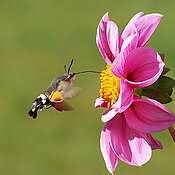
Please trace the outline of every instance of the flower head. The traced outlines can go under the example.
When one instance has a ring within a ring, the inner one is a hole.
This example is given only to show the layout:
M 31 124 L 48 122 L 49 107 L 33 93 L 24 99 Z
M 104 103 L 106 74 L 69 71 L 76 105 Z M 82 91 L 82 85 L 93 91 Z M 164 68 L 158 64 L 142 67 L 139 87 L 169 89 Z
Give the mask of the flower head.
M 143 13 L 137 13 L 131 20 L 119 36 L 117 25 L 113 22 L 109 20 L 108 14 L 105 14 L 100 23 L 97 30 L 97 44 L 104 59 L 108 65 L 106 70 L 102 71 L 101 78 L 101 84 L 100 95 L 101 97 L 96 100 L 95 106 L 108 108 L 102 116 L 102 121 L 106 123 L 101 134 L 101 141 L 100 139 L 101 150 L 108 170 L 113 174 L 119 159 L 131 165 L 140 166 L 147 162 L 150 158 L 153 149 L 161 149 L 162 145 L 159 141 L 152 137 L 150 133 L 158 132 L 168 128 L 175 122 L 175 115 L 160 103 L 151 99 L 143 99 L 137 96 L 134 92 L 135 88 L 140 88 L 148 86 L 154 83 L 160 76 L 163 70 L 164 64 L 159 54 L 154 49 L 144 46 L 151 36 L 161 19 L 162 15 L 158 14 L 152 14 L 143 16 Z

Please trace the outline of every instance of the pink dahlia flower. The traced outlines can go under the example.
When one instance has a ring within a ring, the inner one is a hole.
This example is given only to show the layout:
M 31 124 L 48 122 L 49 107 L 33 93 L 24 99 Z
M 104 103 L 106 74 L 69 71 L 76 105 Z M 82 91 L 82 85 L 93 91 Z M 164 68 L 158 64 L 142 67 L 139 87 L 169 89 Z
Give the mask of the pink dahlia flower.
M 150 158 L 153 149 L 163 149 L 162 145 L 159 141 L 152 137 L 150 133 L 158 132 L 168 128 L 175 123 L 175 115 L 160 103 L 151 99 L 142 99 L 134 92 L 134 88 L 140 88 L 148 86 L 154 83 L 159 77 L 163 70 L 164 64 L 158 53 L 153 49 L 149 47 L 143 47 L 144 45 L 149 39 L 156 28 L 162 16 L 158 14 L 153 14 L 142 16 L 144 13 L 138 13 L 133 17 L 119 37 L 118 34 L 118 30 L 116 24 L 109 20 L 108 14 L 104 15 L 98 27 L 97 34 L 97 44 L 102 55 L 107 64 L 107 69 L 101 72 L 101 86 L 100 93 L 101 97 L 96 100 L 95 107 L 105 107 L 109 109 L 102 115 L 102 121 L 106 123 L 101 134 L 100 144 L 102 153 L 108 170 L 113 174 L 119 159 L 131 165 L 140 166 L 147 162 Z

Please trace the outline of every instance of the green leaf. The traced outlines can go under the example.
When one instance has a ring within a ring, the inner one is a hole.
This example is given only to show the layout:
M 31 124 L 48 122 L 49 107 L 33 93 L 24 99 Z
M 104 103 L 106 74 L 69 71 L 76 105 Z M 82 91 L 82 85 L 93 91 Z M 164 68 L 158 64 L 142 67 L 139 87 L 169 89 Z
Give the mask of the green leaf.
M 161 76 L 155 83 L 147 87 L 143 88 L 144 89 L 160 89 L 164 91 L 170 95 L 171 95 L 172 91 L 173 87 L 174 89 L 175 84 L 175 80 L 172 79 L 172 78 L 165 76 Z
M 158 101 L 163 104 L 168 103 L 172 101 L 172 98 L 165 92 L 160 89 L 146 89 L 142 90 L 142 92 L 143 96 L 150 97 L 148 98 L 154 99 Z
M 161 75 L 164 75 L 170 71 L 170 68 L 166 67 L 165 66 Z
M 162 103 L 163 104 L 168 103 L 172 101 L 172 98 L 170 97 L 173 91 L 173 89 L 175 85 L 175 80 L 172 79 L 172 78 L 165 76 L 161 76 L 155 83 L 147 87 L 143 88 L 142 89 L 142 95 L 156 100 Z
M 171 78 L 166 76 L 161 76 L 163 77 L 160 77 L 156 83 L 157 83 L 158 88 L 164 91 L 170 95 L 172 94 L 172 89 L 174 88 L 175 84 L 175 80 Z
M 169 94 L 167 95 L 171 96 L 173 91 L 173 89 L 172 89 L 166 93 Z

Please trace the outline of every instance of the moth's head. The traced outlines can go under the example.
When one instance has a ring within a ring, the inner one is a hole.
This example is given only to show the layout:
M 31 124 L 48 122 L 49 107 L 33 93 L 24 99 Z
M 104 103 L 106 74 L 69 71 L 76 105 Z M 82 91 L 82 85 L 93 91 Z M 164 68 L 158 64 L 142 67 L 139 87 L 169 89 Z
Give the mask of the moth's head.
M 62 81 L 69 81 L 71 84 L 75 79 L 75 73 L 67 73 L 63 75 Z

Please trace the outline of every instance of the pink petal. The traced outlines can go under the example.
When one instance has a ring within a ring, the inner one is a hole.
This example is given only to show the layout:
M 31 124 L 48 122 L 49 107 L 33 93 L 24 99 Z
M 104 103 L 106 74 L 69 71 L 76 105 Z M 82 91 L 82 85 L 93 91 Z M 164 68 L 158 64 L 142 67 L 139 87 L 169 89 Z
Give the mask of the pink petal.
M 142 17 L 141 17 L 132 23 L 134 23 L 134 25 L 135 25 L 140 37 L 139 38 L 139 42 L 138 47 L 144 46 L 151 36 L 157 27 L 162 17 L 162 15 L 158 14 L 150 14 L 146 15 Z
M 140 12 L 138 13 L 132 17 L 132 18 L 129 23 L 133 23 L 137 21 L 139 18 L 143 16 L 143 12 Z
M 111 122 L 107 125 L 110 125 L 110 136 L 111 146 L 113 149 L 118 158 L 125 162 L 125 163 L 136 166 L 140 166 L 147 162 L 151 157 L 152 152 L 151 148 L 145 139 L 145 134 L 137 132 L 131 129 L 126 123 L 124 114 L 123 113 L 121 114 L 117 114 L 113 119 L 108 122 Z
M 108 13 L 106 13 L 103 17 L 99 24 L 98 28 L 97 29 L 97 34 L 96 39 L 97 45 L 104 59 L 107 63 L 107 64 L 111 64 L 115 58 L 114 57 L 114 56 L 111 51 L 109 47 L 107 35 L 107 23 L 110 22 L 109 19 Z M 110 37 L 108 36 L 110 39 L 110 43 L 111 41 L 111 35 Z M 113 26 L 113 28 L 111 27 L 113 30 L 114 28 Z M 108 30 L 108 34 L 109 36 L 109 32 Z M 114 32 L 115 31 L 111 32 L 114 33 Z
M 101 98 L 97 98 L 95 102 L 95 106 L 96 108 L 100 107 L 104 107 L 107 108 L 107 103 L 103 101 L 103 98 L 99 97 Z
M 111 21 L 110 20 L 107 12 L 102 18 L 98 26 L 97 30 L 97 34 L 96 39 L 97 45 L 102 55 L 105 60 L 109 61 L 109 63 L 107 64 L 111 64 L 110 60 L 108 60 L 107 55 L 106 57 L 106 53 L 105 53 L 100 40 L 99 32 L 100 24 L 103 22 Z
M 118 159 L 114 152 L 113 151 L 110 145 L 109 136 L 109 134 L 108 125 L 106 124 L 103 129 L 101 134 L 100 143 L 101 151 L 106 164 L 106 166 L 108 170 L 111 174 L 114 174 L 114 171 L 118 163 Z
M 128 55 L 124 64 L 125 64 L 122 71 L 124 72 L 125 80 L 129 85 L 135 88 L 139 88 L 148 86 L 152 84 L 158 79 L 161 74 L 163 70 L 164 64 L 159 54 L 153 49 L 149 47 L 141 47 L 136 49 Z M 117 64 L 117 59 L 115 63 L 114 61 L 114 64 Z
M 125 55 L 122 51 L 118 56 L 113 63 L 111 68 L 111 72 L 116 76 L 121 79 L 123 79 L 125 76 L 124 67 L 125 69 L 125 58 L 126 60 Z
M 136 34 L 132 34 L 134 35 L 131 35 L 125 39 L 122 45 L 121 50 L 122 53 L 125 59 L 129 54 L 129 53 L 137 48 L 138 40 L 138 35 Z
M 108 12 L 102 17 L 101 21 L 106 22 L 110 21 L 109 17 Z
M 112 73 L 118 77 L 119 78 L 123 78 L 125 76 L 124 69 L 124 65 L 126 60 L 125 60 L 131 51 L 135 50 L 137 46 L 138 42 L 138 36 L 136 34 L 132 34 L 134 35 L 131 35 L 125 39 L 123 43 L 121 48 L 121 52 L 115 60 L 111 68 Z
M 159 132 L 163 130 L 168 128 L 175 123 L 175 115 L 164 106 L 160 103 L 154 100 L 150 99 L 143 99 L 139 97 L 134 97 L 134 101 L 130 107 L 125 111 L 126 120 L 129 126 L 137 130 L 138 131 L 146 133 L 150 133 Z
M 136 34 L 137 34 L 137 30 L 134 24 L 133 23 L 139 19 L 139 18 L 143 16 L 143 12 L 140 12 L 136 14 L 129 22 L 126 26 L 124 30 L 122 32 L 119 38 L 120 38 L 120 47 L 122 45 L 124 40 L 131 35 Z
M 163 149 L 163 146 L 160 141 L 151 136 L 151 134 L 147 134 L 147 139 L 146 137 L 147 142 L 151 147 L 152 150 L 159 149 Z
M 118 38 L 118 28 L 116 24 L 112 21 L 108 21 L 110 22 L 107 22 L 107 39 L 109 47 L 115 58 L 119 53 L 119 50 L 118 45 L 119 47 Z
M 119 37 L 119 49 L 121 52 L 121 48 L 123 43 L 125 39 L 132 35 L 137 34 L 138 34 L 137 30 L 134 24 L 133 23 L 129 23 L 125 28 L 124 30 Z
M 117 113 L 121 113 L 127 109 L 131 104 L 133 99 L 133 88 L 129 86 L 122 80 L 120 82 L 120 92 L 119 97 L 116 103 L 109 108 L 108 110 L 103 113 L 102 117 L 102 121 L 105 122 L 106 122 L 112 119 Z

